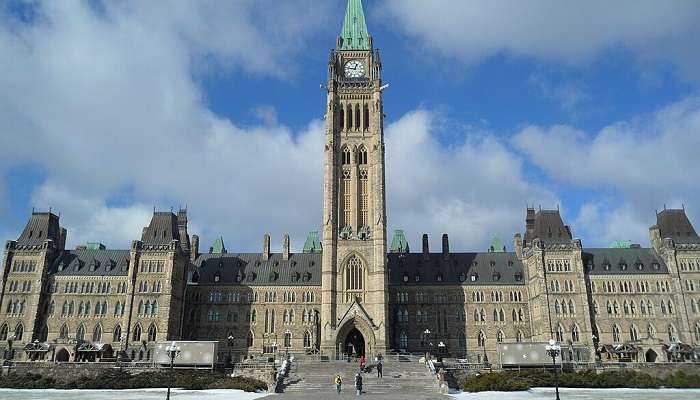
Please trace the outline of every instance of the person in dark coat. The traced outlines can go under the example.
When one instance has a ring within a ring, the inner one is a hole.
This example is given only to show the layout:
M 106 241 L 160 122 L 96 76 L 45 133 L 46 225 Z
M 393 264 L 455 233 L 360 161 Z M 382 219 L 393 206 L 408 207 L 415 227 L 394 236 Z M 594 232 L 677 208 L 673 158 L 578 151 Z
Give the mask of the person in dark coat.
M 378 378 L 383 377 L 383 364 L 381 360 L 378 360 L 377 365 L 376 363 L 377 375 Z
M 362 391 L 362 377 L 360 373 L 358 372 L 355 377 L 355 381 L 354 381 L 357 392 L 357 396 L 361 395 Z

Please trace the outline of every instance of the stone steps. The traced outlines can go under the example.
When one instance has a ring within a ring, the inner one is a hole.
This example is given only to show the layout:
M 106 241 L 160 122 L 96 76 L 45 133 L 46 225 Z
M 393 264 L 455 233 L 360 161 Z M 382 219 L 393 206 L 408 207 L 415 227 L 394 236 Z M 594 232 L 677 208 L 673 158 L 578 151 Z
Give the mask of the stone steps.
M 317 363 L 304 363 L 293 367 L 285 381 L 283 391 L 285 393 L 307 393 L 326 394 L 335 393 L 335 387 L 333 380 L 336 374 L 340 374 L 343 381 L 343 392 L 354 392 L 354 376 L 360 370 L 356 363 L 338 362 L 319 362 Z M 384 374 L 383 378 L 377 378 L 375 369 L 370 366 L 370 370 L 363 374 L 363 392 L 379 395 L 403 393 L 407 394 L 430 393 L 436 393 L 435 380 L 423 364 L 394 362 L 384 364 Z

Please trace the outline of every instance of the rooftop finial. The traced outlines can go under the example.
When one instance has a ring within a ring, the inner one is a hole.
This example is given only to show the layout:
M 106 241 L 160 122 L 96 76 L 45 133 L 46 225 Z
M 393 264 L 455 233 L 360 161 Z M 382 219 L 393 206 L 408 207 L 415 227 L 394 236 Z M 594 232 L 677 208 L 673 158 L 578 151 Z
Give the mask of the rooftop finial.
M 339 50 L 370 50 L 370 46 L 369 35 L 366 24 L 361 0 L 348 0 L 343 24 L 340 36 L 340 43 Z

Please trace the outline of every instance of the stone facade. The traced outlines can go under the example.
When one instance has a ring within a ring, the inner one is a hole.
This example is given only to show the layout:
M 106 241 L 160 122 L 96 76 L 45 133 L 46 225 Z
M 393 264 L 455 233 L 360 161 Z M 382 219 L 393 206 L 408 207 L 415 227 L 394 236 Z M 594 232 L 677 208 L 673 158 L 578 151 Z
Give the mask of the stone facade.
M 267 234 L 260 253 L 229 253 L 220 237 L 209 251 L 200 252 L 198 237 L 187 232 L 187 211 L 157 212 L 128 250 L 110 250 L 93 243 L 70 250 L 65 247 L 67 231 L 60 227 L 58 216 L 50 212 L 33 212 L 19 239 L 6 243 L 0 279 L 0 345 L 18 350 L 16 358 L 52 359 L 58 361 L 124 357 L 134 360 L 150 360 L 157 340 L 218 340 L 220 361 L 277 353 L 383 353 L 392 349 L 416 352 L 440 351 L 477 362 L 497 362 L 500 343 L 541 342 L 554 338 L 563 344 L 566 360 L 590 362 L 599 354 L 602 361 L 657 361 L 689 359 L 700 345 L 700 239 L 683 210 L 664 210 L 656 215 L 657 222 L 650 230 L 651 247 L 585 248 L 564 223 L 558 210 L 526 210 L 524 233 L 515 234 L 511 253 L 498 241 L 486 252 L 451 252 L 447 235 L 443 235 L 441 252 L 430 252 L 428 237 L 423 235 L 421 252 L 412 252 L 401 230 L 387 247 L 381 59 L 366 29 L 360 0 L 350 0 L 341 35 L 329 56 L 326 90 L 322 236 L 312 231 L 301 254 L 290 252 L 288 235 L 283 236 L 281 252 L 272 252 Z

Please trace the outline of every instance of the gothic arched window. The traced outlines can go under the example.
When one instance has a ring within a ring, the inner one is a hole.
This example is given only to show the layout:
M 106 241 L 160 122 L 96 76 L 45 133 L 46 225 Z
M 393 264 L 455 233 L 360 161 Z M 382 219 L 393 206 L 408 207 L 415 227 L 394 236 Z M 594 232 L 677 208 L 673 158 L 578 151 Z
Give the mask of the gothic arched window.
M 121 340 L 121 326 L 119 325 L 117 325 L 114 330 L 113 333 L 113 342 L 116 343 L 120 342 Z
M 362 262 L 358 257 L 354 255 L 348 260 L 345 271 L 345 289 L 348 294 L 347 302 L 353 295 L 353 293 L 359 293 L 363 291 L 364 287 L 363 281 L 364 277 L 364 271 Z
M 148 333 L 148 341 L 151 342 L 155 342 L 157 338 L 157 329 L 156 325 L 152 323 L 149 328 Z
M 132 338 L 133 341 L 137 342 L 141 340 L 141 334 L 142 330 L 140 324 L 136 324 L 136 325 L 134 328 Z
M 69 334 L 68 326 L 65 323 L 61 328 L 59 334 L 59 338 L 62 339 L 67 339 Z
M 94 342 L 100 342 L 102 338 L 102 329 L 101 325 L 98 324 L 95 328 L 93 333 L 92 340 Z
M 79 342 L 84 340 L 85 334 L 85 329 L 84 325 L 80 324 L 76 332 L 76 340 L 80 341 Z

